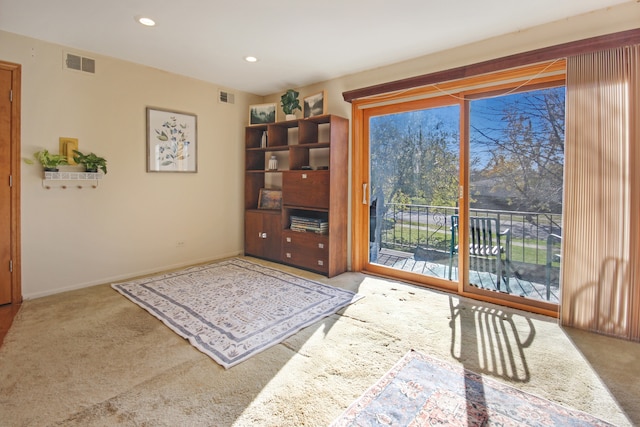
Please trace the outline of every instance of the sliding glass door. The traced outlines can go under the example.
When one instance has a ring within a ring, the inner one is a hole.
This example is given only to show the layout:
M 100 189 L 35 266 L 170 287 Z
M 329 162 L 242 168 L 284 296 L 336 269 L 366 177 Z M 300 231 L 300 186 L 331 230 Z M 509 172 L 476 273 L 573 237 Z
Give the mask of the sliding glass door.
M 558 303 L 559 291 L 559 277 L 564 159 L 564 108 L 565 90 L 562 86 L 480 98 L 470 101 L 469 198 L 469 285 L 517 296 Z
M 557 80 L 534 86 L 461 92 L 417 100 L 368 108 L 362 112 L 364 149 L 361 162 L 364 166 L 362 201 L 368 210 L 362 234 L 369 241 L 355 244 L 367 254 L 362 263 L 365 270 L 465 293 L 472 293 L 520 303 L 525 300 L 540 302 L 545 309 L 558 304 L 559 284 L 564 154 L 564 81 Z
M 432 101 L 408 105 L 409 110 L 385 113 L 391 109 L 377 109 L 375 115 L 371 115 L 368 120 L 370 171 L 369 262 L 378 266 L 441 279 L 451 279 L 451 265 L 457 265 L 457 254 L 450 251 L 452 218 L 458 213 L 458 197 L 460 157 L 460 106 L 447 99 L 448 105 L 441 102 Z

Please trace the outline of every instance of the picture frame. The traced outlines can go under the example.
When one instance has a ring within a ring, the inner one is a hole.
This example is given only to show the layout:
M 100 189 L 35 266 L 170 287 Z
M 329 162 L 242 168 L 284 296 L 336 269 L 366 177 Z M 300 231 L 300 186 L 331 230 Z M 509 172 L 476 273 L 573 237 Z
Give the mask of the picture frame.
M 326 104 L 326 91 L 323 90 L 317 93 L 308 96 L 303 99 L 303 114 L 304 118 L 307 118 L 326 114 L 327 109 Z
M 197 173 L 197 116 L 194 114 L 151 107 L 146 107 L 147 121 L 147 172 L 176 172 Z
M 258 209 L 275 210 L 281 209 L 282 205 L 282 191 L 280 190 L 261 188 L 259 194 L 258 205 Z
M 268 124 L 276 122 L 277 110 L 277 103 L 266 103 L 262 104 L 250 105 L 249 110 L 249 125 L 261 125 Z

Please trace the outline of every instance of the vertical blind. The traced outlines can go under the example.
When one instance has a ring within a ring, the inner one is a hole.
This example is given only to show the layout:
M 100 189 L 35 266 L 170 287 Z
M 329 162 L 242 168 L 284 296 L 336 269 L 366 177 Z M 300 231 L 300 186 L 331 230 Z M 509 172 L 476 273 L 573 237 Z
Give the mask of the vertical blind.
M 640 138 L 638 127 L 640 120 L 639 45 L 635 45 L 575 56 L 567 58 L 566 103 L 565 186 L 563 229 L 563 249 L 561 318 L 562 324 L 640 342 Z

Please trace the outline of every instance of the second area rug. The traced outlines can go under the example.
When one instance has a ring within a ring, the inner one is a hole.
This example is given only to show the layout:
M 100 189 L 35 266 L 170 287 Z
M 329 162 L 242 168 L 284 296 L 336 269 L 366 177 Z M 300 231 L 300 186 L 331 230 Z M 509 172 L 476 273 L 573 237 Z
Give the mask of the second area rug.
M 357 294 L 347 290 L 333 287 L 248 261 L 236 258 L 216 263 L 188 268 L 184 270 L 111 285 L 114 289 L 158 318 L 174 331 L 224 367 L 229 368 L 270 347 L 279 343 L 303 328 L 334 313 L 360 298 Z
M 542 398 L 529 394 L 507 385 L 481 376 L 470 371 L 412 350 L 408 353 L 383 377 L 357 400 L 337 419 L 332 423 L 331 427 L 390 425 L 395 426 L 488 426 L 512 427 L 530 426 L 543 427 L 552 426 L 565 427 L 608 426 L 612 425 L 585 413 L 564 407 Z

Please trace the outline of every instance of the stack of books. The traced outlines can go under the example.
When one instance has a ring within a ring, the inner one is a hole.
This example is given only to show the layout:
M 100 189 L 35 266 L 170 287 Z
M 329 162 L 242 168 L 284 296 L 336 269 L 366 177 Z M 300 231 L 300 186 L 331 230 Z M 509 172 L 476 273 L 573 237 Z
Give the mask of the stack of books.
M 309 232 L 314 232 L 320 234 L 328 234 L 328 221 L 321 219 L 296 216 L 291 215 L 291 225 L 290 229 L 294 231 Z

